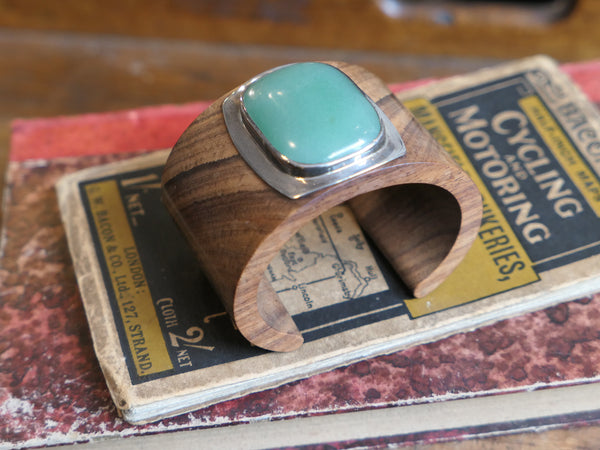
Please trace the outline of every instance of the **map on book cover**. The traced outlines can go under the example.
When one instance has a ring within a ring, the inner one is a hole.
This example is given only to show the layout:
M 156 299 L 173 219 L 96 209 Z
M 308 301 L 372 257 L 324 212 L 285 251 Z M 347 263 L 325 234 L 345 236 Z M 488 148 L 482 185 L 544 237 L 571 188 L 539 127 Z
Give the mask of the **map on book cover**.
M 424 298 L 414 300 L 344 206 L 337 207 L 302 227 L 271 263 L 266 274 L 306 340 L 301 350 L 287 354 L 264 352 L 246 343 L 233 327 L 160 201 L 159 178 L 166 151 L 119 163 L 88 169 L 65 178 L 58 185 L 60 205 L 96 350 L 115 402 L 128 421 L 146 422 L 317 373 L 364 358 L 386 353 L 591 293 L 600 287 L 600 242 L 599 119 L 594 109 L 550 60 L 539 57 L 438 83 L 401 94 L 405 104 L 478 185 L 484 201 L 484 216 L 478 238 L 462 264 L 438 289 Z

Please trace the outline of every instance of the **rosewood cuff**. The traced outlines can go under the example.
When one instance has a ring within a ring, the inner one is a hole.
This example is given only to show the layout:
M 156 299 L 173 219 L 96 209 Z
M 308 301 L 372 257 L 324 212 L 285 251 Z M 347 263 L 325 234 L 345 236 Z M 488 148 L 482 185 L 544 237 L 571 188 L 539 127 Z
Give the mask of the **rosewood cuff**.
M 432 291 L 451 273 L 466 254 L 477 234 L 481 218 L 481 198 L 476 186 L 378 78 L 360 67 L 337 62 L 293 64 L 266 72 L 217 100 L 188 127 L 174 147 L 167 161 L 162 178 L 164 202 L 195 251 L 205 273 L 211 282 L 238 330 L 253 344 L 269 350 L 288 351 L 298 348 L 304 341 L 294 322 L 263 275 L 272 259 L 301 226 L 338 204 L 347 202 L 361 225 L 416 297 L 422 297 Z

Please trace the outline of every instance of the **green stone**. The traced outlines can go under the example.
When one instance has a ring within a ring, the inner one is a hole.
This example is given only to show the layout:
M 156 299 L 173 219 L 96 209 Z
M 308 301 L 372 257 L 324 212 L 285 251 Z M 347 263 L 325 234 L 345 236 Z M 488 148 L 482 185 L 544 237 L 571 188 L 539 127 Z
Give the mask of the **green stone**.
M 376 139 L 382 129 L 377 112 L 364 94 L 349 77 L 339 70 L 329 65 L 321 63 L 298 63 L 280 68 L 263 76 L 248 86 L 243 95 L 243 103 L 249 117 L 274 148 L 286 158 L 299 164 L 326 164 L 343 158 L 359 151 Z

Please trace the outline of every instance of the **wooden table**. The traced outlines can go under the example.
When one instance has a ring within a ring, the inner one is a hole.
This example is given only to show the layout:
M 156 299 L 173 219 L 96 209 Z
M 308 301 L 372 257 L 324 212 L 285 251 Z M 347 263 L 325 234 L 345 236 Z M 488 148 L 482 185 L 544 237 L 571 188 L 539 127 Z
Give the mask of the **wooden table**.
M 347 34 L 348 45 L 334 49 L 334 36 L 327 32 L 318 43 L 309 31 L 318 32 L 323 24 L 310 18 L 325 16 L 324 10 L 310 11 L 308 22 L 287 15 L 285 21 L 300 20 L 289 34 L 280 36 L 285 46 L 269 45 L 263 20 L 234 23 L 224 21 L 224 28 L 215 27 L 215 23 L 203 19 L 202 10 L 196 16 L 196 26 L 213 24 L 192 34 L 187 27 L 178 28 L 173 17 L 166 17 L 164 30 L 150 29 L 137 18 L 128 36 L 124 34 L 127 23 L 107 13 L 103 27 L 92 20 L 100 2 L 0 2 L 0 37 L 0 174 L 4 173 L 9 145 L 10 121 L 15 118 L 78 114 L 168 103 L 181 103 L 214 98 L 265 69 L 292 61 L 336 59 L 363 65 L 387 82 L 398 82 L 427 77 L 439 77 L 468 71 L 514 57 L 543 51 L 563 60 L 582 60 L 600 56 L 600 26 L 600 4 L 591 0 L 581 0 L 576 11 L 580 29 L 568 21 L 542 28 L 522 28 L 512 36 L 499 37 L 506 24 L 488 30 L 486 47 L 484 39 L 474 41 L 474 33 L 483 31 L 482 25 L 466 27 L 466 33 L 452 36 L 450 25 L 434 26 L 429 36 L 422 37 L 411 47 L 410 42 L 393 40 L 405 35 L 396 30 L 380 36 L 380 48 L 373 48 L 376 37 L 365 38 L 365 33 Z M 490 449 L 536 447 L 550 449 L 596 448 L 600 439 L 600 425 L 573 429 L 539 432 L 422 446 L 429 449 Z M 235 26 L 251 30 L 253 34 L 245 41 L 235 32 Z M 160 9 L 141 14 L 148 19 L 161 15 Z M 550 36 L 557 31 L 571 39 L 562 39 Z M 372 20 L 371 33 L 377 33 L 377 20 Z M 332 21 L 332 31 L 338 30 L 340 21 Z M 416 31 L 415 22 L 409 22 L 408 31 Z M 241 8 L 240 2 L 230 1 L 225 3 Z M 356 15 L 342 15 L 348 23 Z M 298 12 L 302 2 L 291 2 Z M 55 4 L 64 5 L 64 12 L 57 11 Z M 274 31 L 286 34 L 278 24 Z M 88 16 L 86 23 L 74 19 Z M 33 10 L 44 14 L 27 16 Z M 442 42 L 436 52 L 433 42 Z M 129 9 L 139 1 L 127 3 Z M 536 43 L 531 39 L 547 39 Z

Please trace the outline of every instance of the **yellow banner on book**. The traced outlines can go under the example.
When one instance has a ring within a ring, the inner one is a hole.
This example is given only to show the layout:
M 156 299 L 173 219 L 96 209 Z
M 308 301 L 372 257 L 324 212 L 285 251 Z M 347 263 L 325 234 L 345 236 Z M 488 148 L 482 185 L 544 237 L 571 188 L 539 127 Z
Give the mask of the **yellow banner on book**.
M 519 103 L 533 125 L 555 157 L 586 200 L 596 215 L 600 217 L 600 182 L 594 173 L 575 148 L 537 95 L 520 99 Z
M 86 185 L 86 191 L 108 272 L 115 295 L 129 347 L 138 376 L 144 376 L 169 370 L 173 368 L 157 317 L 142 265 L 116 181 L 109 180 Z
M 539 280 L 531 261 L 508 221 L 502 213 L 498 205 L 436 107 L 425 98 L 417 98 L 404 103 L 417 119 L 475 182 L 481 194 L 484 205 L 483 219 L 478 237 L 464 260 L 442 285 L 428 296 L 418 299 L 407 300 L 406 304 L 412 317 L 418 317 L 477 300 Z

